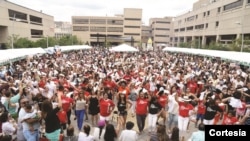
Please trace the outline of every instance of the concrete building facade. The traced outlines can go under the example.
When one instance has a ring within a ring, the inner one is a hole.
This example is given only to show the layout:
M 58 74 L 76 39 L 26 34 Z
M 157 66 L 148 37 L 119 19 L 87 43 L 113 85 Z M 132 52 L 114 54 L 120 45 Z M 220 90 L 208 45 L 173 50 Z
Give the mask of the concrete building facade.
M 60 38 L 64 36 L 72 36 L 72 24 L 69 22 L 56 21 L 54 22 L 55 24 L 55 31 L 54 29 L 55 34 L 55 38 Z
M 152 36 L 153 46 L 156 47 L 168 46 L 170 45 L 170 41 L 172 28 L 171 24 L 172 22 L 172 17 L 165 17 L 163 18 L 151 18 L 149 21 L 150 26 L 152 30 Z
M 125 7 L 123 15 L 117 15 L 112 17 L 106 16 L 72 16 L 72 35 L 76 35 L 83 43 L 86 43 L 93 46 L 110 46 L 117 45 L 123 43 L 131 44 L 132 46 L 136 46 L 140 43 L 141 39 L 141 35 L 142 13 L 142 9 L 126 8 Z
M 244 39 L 250 38 L 250 0 L 200 0 L 193 4 L 193 9 L 186 13 L 178 16 L 173 20 L 174 26 L 174 34 L 170 44 L 174 45 L 182 43 L 191 43 L 192 48 L 192 41 L 198 41 L 199 47 L 201 47 L 205 45 L 209 45 L 210 43 L 215 42 L 225 44 L 232 43 L 235 39 L 239 38 L 243 35 Z
M 13 36 L 11 35 L 18 35 L 16 36 L 27 38 L 34 41 L 45 37 L 47 36 L 52 37 L 54 36 L 54 17 L 43 13 L 41 12 L 30 9 L 16 4 L 5 0 L 1 0 L 0 3 L 0 43 L 3 44 L 7 42 L 9 38 Z

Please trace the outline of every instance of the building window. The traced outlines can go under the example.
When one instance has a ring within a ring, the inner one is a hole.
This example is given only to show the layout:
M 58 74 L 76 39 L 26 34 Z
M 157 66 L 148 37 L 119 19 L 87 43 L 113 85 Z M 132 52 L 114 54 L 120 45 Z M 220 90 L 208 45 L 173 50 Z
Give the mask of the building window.
M 155 35 L 155 37 L 169 37 L 169 35 Z
M 229 10 L 235 8 L 236 8 L 243 5 L 243 1 L 245 0 L 238 0 L 238 1 L 228 4 L 224 6 L 224 11 Z
M 247 4 L 248 3 L 250 3 L 250 0 L 248 0 Z
M 30 15 L 30 22 L 31 24 L 42 25 L 42 18 Z
M 89 27 L 87 26 L 73 26 L 73 31 L 89 31 Z
M 90 19 L 90 24 L 106 24 L 106 20 L 104 19 Z
M 189 26 L 191 27 L 187 27 L 186 30 L 188 31 L 189 30 L 193 30 L 193 26 Z
M 208 24 L 207 22 L 205 28 L 208 28 Z
M 121 27 L 108 27 L 107 30 L 107 32 L 123 32 L 123 28 Z
M 196 15 L 196 19 L 198 19 L 198 15 Z
M 31 38 L 42 38 L 43 36 L 43 30 L 39 30 L 31 29 Z
M 210 11 L 207 11 L 207 16 L 211 15 L 210 14 Z
M 125 18 L 125 20 L 137 21 L 141 21 L 141 19 L 139 18 Z
M 89 24 L 89 20 L 87 19 L 73 19 L 73 24 Z
M 204 12 L 203 15 L 204 18 L 206 16 L 206 12 Z
M 181 28 L 180 31 L 181 32 L 185 31 L 185 28 Z
M 167 28 L 155 28 L 155 30 L 165 30 L 169 31 L 171 29 Z
M 112 25 L 123 25 L 123 20 L 113 20 L 109 19 L 108 21 L 107 19 L 107 24 Z
M 174 32 L 178 32 L 180 30 L 176 29 L 175 28 Z
M 161 23 L 166 24 L 170 24 L 170 22 L 162 21 L 158 21 L 155 23 Z
M 217 12 L 220 13 L 221 9 L 221 7 L 218 7 Z
M 27 18 L 27 14 L 20 12 L 12 10 L 9 9 L 8 11 L 9 15 L 9 19 L 12 20 L 13 20 L 19 19 L 19 23 L 20 22 L 28 23 Z
M 136 36 L 140 36 L 140 34 L 138 33 L 124 33 L 124 35 Z
M 91 26 L 90 29 L 91 32 L 106 32 L 106 27 L 103 27 Z
M 195 29 L 203 29 L 204 28 L 204 24 L 199 24 L 201 25 L 195 25 Z
M 195 18 L 195 16 L 190 16 L 192 17 L 188 17 L 187 20 L 188 21 L 193 21 Z
M 140 26 L 123 26 L 126 28 L 140 28 Z
M 215 26 L 218 27 L 219 25 L 219 21 L 216 21 L 216 22 Z

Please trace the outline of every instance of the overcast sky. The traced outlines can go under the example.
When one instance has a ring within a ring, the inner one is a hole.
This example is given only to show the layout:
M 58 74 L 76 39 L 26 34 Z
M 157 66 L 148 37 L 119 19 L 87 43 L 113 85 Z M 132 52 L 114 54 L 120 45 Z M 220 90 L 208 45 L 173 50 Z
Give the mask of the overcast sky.
M 149 18 L 161 18 L 167 16 L 175 16 L 191 9 L 194 2 L 199 0 L 7 0 L 9 1 L 38 11 L 42 11 L 47 14 L 54 16 L 54 21 L 66 21 L 71 22 L 71 16 L 113 16 L 117 14 L 123 14 L 123 8 L 141 8 L 143 13 L 142 14 L 142 20 L 145 24 L 149 24 L 148 23 Z

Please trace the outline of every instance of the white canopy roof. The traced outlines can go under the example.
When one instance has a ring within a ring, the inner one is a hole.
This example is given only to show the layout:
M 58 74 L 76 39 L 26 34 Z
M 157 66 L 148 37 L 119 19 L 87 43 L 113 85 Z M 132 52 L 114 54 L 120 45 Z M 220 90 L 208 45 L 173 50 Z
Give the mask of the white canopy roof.
M 58 47 L 60 48 L 62 52 L 74 50 L 78 50 L 87 49 L 92 49 L 92 47 L 87 45 L 73 45 L 71 46 L 62 46 Z
M 197 49 L 184 48 L 172 47 L 167 47 L 163 49 L 163 51 L 178 52 L 186 53 L 190 54 L 194 54 L 198 55 L 214 57 L 220 57 L 220 58 L 229 60 L 236 61 L 240 62 L 244 64 L 250 64 L 250 53 L 241 52 L 227 51 L 217 51 L 213 50 Z
M 116 46 L 110 49 L 110 51 L 117 52 L 135 52 L 139 51 L 139 50 L 133 47 L 126 44 L 123 44 Z
M 16 49 L 0 50 L 0 63 L 1 63 L 15 59 L 28 56 L 29 55 L 41 54 L 45 54 L 46 52 L 45 50 L 39 47 L 40 48 L 26 48 Z

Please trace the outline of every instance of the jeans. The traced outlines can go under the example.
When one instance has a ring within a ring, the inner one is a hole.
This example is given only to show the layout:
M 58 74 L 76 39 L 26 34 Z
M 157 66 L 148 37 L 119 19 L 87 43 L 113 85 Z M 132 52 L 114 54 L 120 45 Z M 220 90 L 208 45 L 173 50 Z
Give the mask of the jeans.
M 173 123 L 175 127 L 176 126 L 178 125 L 178 115 L 177 114 L 173 114 L 169 113 L 168 116 L 168 128 L 172 128 L 171 127 Z
M 140 115 L 136 114 L 137 125 L 140 132 L 142 132 L 145 126 L 145 122 L 146 118 L 147 115 Z
M 76 110 L 77 124 L 79 130 L 83 129 L 82 128 L 84 118 L 85 110 Z
M 157 118 L 157 114 L 148 114 L 148 124 L 149 132 L 155 131 L 156 127 Z
M 27 141 L 39 141 L 39 131 L 37 130 L 33 131 L 27 130 L 23 130 L 23 134 L 26 140 Z

